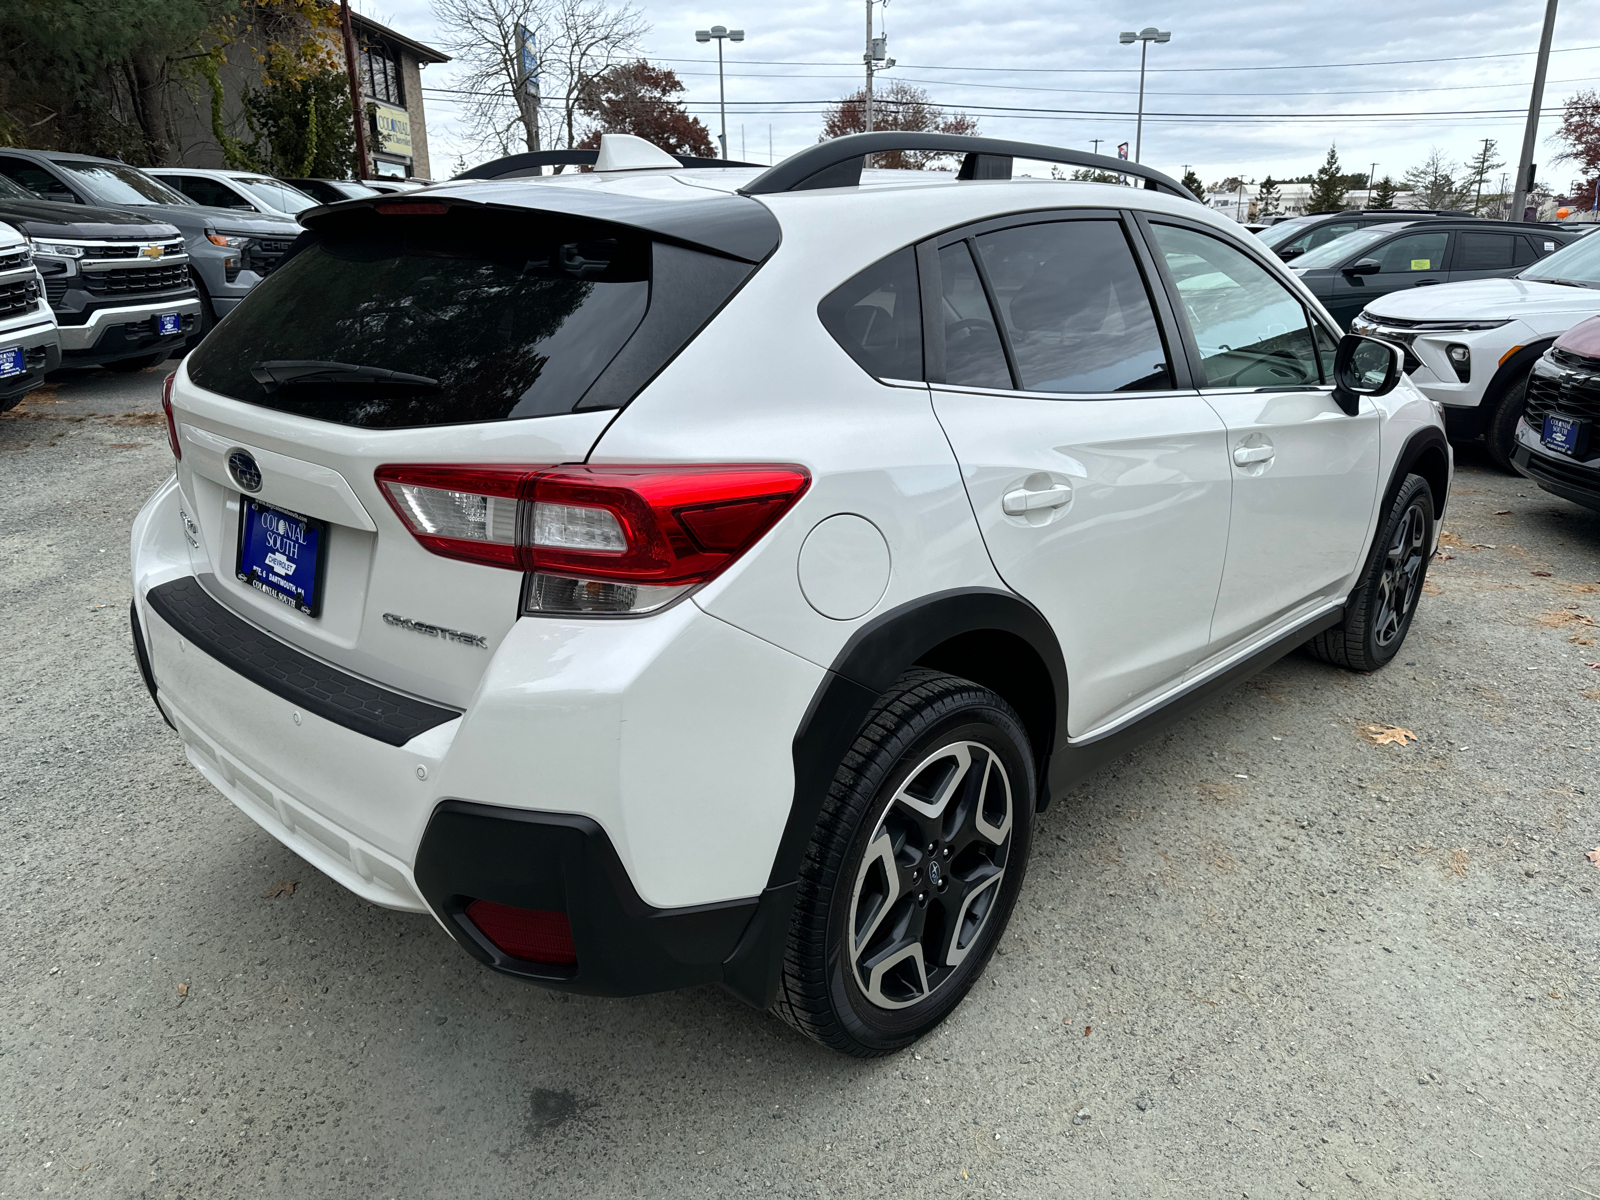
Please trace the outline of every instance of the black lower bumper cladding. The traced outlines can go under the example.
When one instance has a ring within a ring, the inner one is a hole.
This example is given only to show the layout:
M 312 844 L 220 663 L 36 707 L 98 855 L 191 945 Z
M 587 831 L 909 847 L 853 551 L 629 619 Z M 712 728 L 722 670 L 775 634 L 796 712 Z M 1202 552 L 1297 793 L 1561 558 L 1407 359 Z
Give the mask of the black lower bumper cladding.
M 1545 491 L 1596 511 L 1600 511 L 1600 460 L 1585 462 L 1537 452 L 1520 445 L 1513 453 L 1513 463 L 1520 472 L 1533 480 Z
M 756 898 L 683 908 L 656 909 L 639 898 L 611 841 L 596 821 L 579 815 L 524 811 L 449 799 L 436 808 L 418 850 L 413 877 L 426 900 L 467 953 L 496 970 L 561 990 L 603 996 L 631 996 L 724 980 L 724 967 L 756 909 Z M 474 900 L 486 900 L 516 908 L 566 913 L 570 923 L 577 966 L 542 964 L 513 958 L 496 947 L 465 915 Z

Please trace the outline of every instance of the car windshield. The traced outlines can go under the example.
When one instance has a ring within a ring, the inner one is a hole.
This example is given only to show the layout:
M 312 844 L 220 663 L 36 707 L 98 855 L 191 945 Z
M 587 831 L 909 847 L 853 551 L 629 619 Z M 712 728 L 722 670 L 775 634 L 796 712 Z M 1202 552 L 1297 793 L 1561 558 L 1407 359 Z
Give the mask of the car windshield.
M 361 183 L 345 181 L 338 181 L 333 184 L 334 188 L 348 198 L 364 198 L 384 194 L 377 190 Z
M 1293 260 L 1293 266 L 1297 269 L 1313 269 L 1330 267 L 1339 264 L 1351 255 L 1374 245 L 1394 233 L 1397 226 L 1387 225 L 1372 229 L 1355 231 L 1341 236 Z
M 1569 281 L 1600 288 L 1600 237 L 1588 236 L 1555 252 L 1521 272 L 1517 278 L 1534 281 Z
M 1308 217 L 1296 217 L 1275 224 L 1263 230 L 1257 235 L 1263 244 L 1274 248 L 1305 230 L 1314 218 Z
M 187 205 L 193 203 L 189 199 L 139 170 L 122 164 L 57 160 L 55 165 L 83 185 L 97 204 L 112 207 L 127 205 L 139 206 L 152 204 Z
M 307 208 L 316 206 L 319 202 L 310 196 L 289 185 L 276 180 L 261 177 L 237 178 L 233 180 L 266 205 L 280 212 L 293 214 Z

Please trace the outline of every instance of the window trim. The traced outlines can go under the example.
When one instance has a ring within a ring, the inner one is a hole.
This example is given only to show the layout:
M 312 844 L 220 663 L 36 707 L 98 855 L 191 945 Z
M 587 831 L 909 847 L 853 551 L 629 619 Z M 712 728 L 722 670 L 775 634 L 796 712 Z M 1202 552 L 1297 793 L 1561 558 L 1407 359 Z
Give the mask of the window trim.
M 1154 222 L 1144 210 L 1134 210 L 1131 214 L 1161 282 L 1173 320 L 1189 362 L 1192 387 L 1202 394 L 1244 391 L 1266 393 L 1332 389 L 1334 383 L 1327 377 L 1321 356 L 1316 350 L 1316 329 L 1319 325 L 1337 345 L 1344 335 L 1334 324 L 1322 321 L 1306 294 L 1308 290 L 1298 278 L 1288 274 L 1281 260 L 1268 249 L 1230 240 L 1204 223 L 1158 213 Z M 1207 236 L 1231 245 L 1283 286 L 1290 296 L 1298 301 L 1307 322 L 1320 382 L 1248 388 L 1235 385 L 1211 385 L 1206 377 L 1203 356 L 1182 308 L 1181 296 L 1161 254 L 1152 228 L 1152 224 L 1167 224 Z
M 1157 266 L 1137 224 L 1138 210 L 1107 208 L 1051 208 L 1006 214 L 946 230 L 916 244 L 923 314 L 924 374 L 929 385 L 987 394 L 1028 397 L 1044 400 L 1130 400 L 1143 397 L 1194 393 L 1196 386 L 1189 351 L 1163 283 L 1154 272 Z M 1115 221 L 1121 228 L 1150 301 L 1172 381 L 1170 388 L 1135 392 L 1048 392 L 1023 389 L 1009 338 L 996 304 L 992 284 L 975 242 L 979 236 L 1012 228 L 1086 220 Z M 950 383 L 945 377 L 944 327 L 938 316 L 942 311 L 943 289 L 938 252 L 961 241 L 966 243 L 986 295 L 1012 379 L 1011 389 L 997 389 Z

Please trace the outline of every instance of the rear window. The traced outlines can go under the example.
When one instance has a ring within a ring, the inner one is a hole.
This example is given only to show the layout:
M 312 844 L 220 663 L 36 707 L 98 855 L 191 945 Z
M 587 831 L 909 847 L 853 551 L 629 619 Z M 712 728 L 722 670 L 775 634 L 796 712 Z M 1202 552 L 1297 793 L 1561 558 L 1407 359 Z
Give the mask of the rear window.
M 638 327 L 649 305 L 651 242 L 643 235 L 611 225 L 461 211 L 447 217 L 351 215 L 342 227 L 310 235 L 205 340 L 189 361 L 189 377 L 200 387 L 264 407 L 347 425 L 388 428 L 517 419 L 570 411 Z

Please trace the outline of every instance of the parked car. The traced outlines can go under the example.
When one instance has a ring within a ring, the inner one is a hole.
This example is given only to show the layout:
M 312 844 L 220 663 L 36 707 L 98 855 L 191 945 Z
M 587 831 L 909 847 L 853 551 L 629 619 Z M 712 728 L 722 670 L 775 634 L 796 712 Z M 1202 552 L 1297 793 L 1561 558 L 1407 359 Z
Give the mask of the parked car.
M 1428 210 L 1350 210 L 1337 212 L 1309 214 L 1277 220 L 1258 235 L 1262 243 L 1270 247 L 1282 260 L 1289 261 L 1347 234 L 1375 226 L 1397 222 L 1424 220 L 1431 216 L 1464 217 L 1468 214 Z
M 285 181 L 316 199 L 318 203 L 325 204 L 337 203 L 349 199 L 369 198 L 382 193 L 362 182 L 347 180 L 309 179 L 291 179 Z
M 1392 293 L 1456 282 L 1510 276 L 1570 243 L 1574 238 L 1565 231 L 1473 218 L 1458 221 L 1435 217 L 1421 222 L 1392 223 L 1351 233 L 1297 258 L 1292 268 L 1327 307 L 1343 329 L 1362 311 Z
M 138 370 L 155 364 L 183 346 L 188 335 L 197 328 L 201 307 L 190 277 L 183 240 L 174 226 L 121 212 L 44 201 L 0 175 L 0 218 L 31 240 L 32 259 L 58 330 L 38 336 L 58 341 L 61 366 L 105 366 L 117 370 Z M 44 373 L 55 367 L 46 349 Z
M 294 253 L 172 376 L 165 400 L 176 471 L 133 524 L 133 636 L 150 691 L 200 773 L 274 837 L 371 902 L 434 915 L 466 952 L 493 969 L 559 989 L 615 996 L 716 981 L 835 1049 L 868 1057 L 908 1044 L 952 1011 L 995 949 L 1023 880 L 1036 810 L 1218 689 L 1303 645 L 1327 661 L 1370 672 L 1396 656 L 1415 612 L 1449 488 L 1450 454 L 1435 407 L 1403 379 L 1396 347 L 1347 336 L 1278 259 L 1159 171 L 1100 155 L 989 139 L 889 132 L 834 139 L 768 168 L 688 169 L 637 138 L 605 137 L 593 172 L 439 185 L 422 195 L 318 209 Z M 863 156 L 913 148 L 964 157 L 958 174 L 863 173 Z M 1133 176 L 1142 187 L 1007 178 L 1014 156 Z
M 1527 388 L 1525 410 L 1516 428 L 1516 446 L 1511 460 L 1516 469 L 1548 492 L 1600 512 L 1600 439 L 1594 432 L 1600 420 L 1600 315 L 1583 320 L 1562 334 L 1532 367 Z
M 45 298 L 43 283 L 35 267 L 29 242 L 16 228 L 0 222 L 0 413 L 17 406 L 25 394 L 42 384 L 46 374 L 60 364 L 60 350 L 55 318 Z
M 1421 391 L 1444 406 L 1446 427 L 1453 440 L 1464 441 L 1482 436 L 1490 459 L 1511 471 L 1517 424 L 1522 414 L 1530 371 L 1556 338 L 1581 320 L 1600 313 L 1600 239 L 1585 237 L 1525 268 L 1513 277 L 1454 282 L 1424 291 L 1401 290 L 1371 303 L 1351 324 L 1352 331 L 1399 344 L 1405 349 L 1408 375 Z
M 202 302 L 195 341 L 237 304 L 270 271 L 301 230 L 291 220 L 241 210 L 200 206 L 139 170 L 117 161 L 74 154 L 0 148 L 0 173 L 47 200 L 132 212 L 141 218 L 175 225 L 184 237 L 189 271 Z
M 239 210 L 292 220 L 298 212 L 317 205 L 320 201 L 286 182 L 259 173 L 219 169 L 162 167 L 149 169 L 146 173 L 199 205 L 230 210 Z

